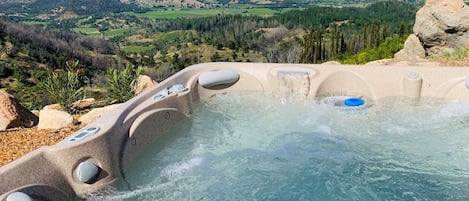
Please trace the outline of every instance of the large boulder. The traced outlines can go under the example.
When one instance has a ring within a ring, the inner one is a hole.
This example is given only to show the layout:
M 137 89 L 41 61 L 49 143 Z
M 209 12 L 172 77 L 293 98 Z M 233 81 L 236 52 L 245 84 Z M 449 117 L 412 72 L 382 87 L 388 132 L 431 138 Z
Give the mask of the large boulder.
M 30 111 L 22 106 L 16 98 L 9 94 L 4 90 L 0 88 L 0 131 L 3 131 L 9 128 L 21 127 L 25 127 L 27 128 L 35 126 L 38 122 L 38 117 Z
M 66 127 L 73 125 L 74 120 L 72 116 L 73 115 L 68 114 L 67 112 L 54 109 L 44 109 L 39 112 L 39 120 L 38 129 L 58 129 Z
M 404 44 L 404 48 L 394 55 L 394 58 L 398 60 L 413 61 L 418 61 L 424 59 L 426 54 L 424 49 L 419 39 L 416 35 L 412 34 L 407 38 L 407 39 Z
M 146 75 L 140 75 L 137 80 L 137 84 L 135 92 L 137 95 L 148 89 L 153 87 L 154 86 L 158 84 L 156 81 L 155 81 L 150 77 Z
M 99 118 L 105 114 L 113 110 L 119 106 L 121 104 L 113 104 L 115 105 L 110 105 L 105 107 L 92 109 L 92 110 L 79 118 L 78 121 L 83 124 L 86 125 Z
M 469 44 L 469 7 L 465 4 L 463 0 L 427 0 L 425 4 L 417 13 L 415 23 L 413 30 L 422 43 L 426 51 L 427 55 L 434 55 L 439 53 L 446 48 L 460 49 L 468 46 Z
M 425 6 L 430 6 L 428 7 L 437 6 L 448 6 L 452 7 L 457 10 L 458 10 L 465 6 L 465 4 L 463 0 L 428 0 L 425 2 Z

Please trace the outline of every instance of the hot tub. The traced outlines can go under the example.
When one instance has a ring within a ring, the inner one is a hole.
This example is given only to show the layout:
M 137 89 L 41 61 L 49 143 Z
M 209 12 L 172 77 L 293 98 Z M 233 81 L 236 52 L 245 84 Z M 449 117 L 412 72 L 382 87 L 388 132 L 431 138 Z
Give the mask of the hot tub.
M 469 101 L 469 68 L 457 67 L 419 67 L 373 66 L 319 65 L 240 63 L 208 63 L 191 66 L 164 81 L 155 87 L 132 99 L 113 111 L 100 118 L 55 146 L 41 148 L 5 166 L 0 169 L 0 199 L 9 201 L 34 199 L 39 200 L 65 200 L 85 198 L 119 183 L 133 173 L 134 166 L 158 140 L 177 125 L 191 118 L 200 103 L 208 103 L 218 97 L 233 98 L 230 94 L 242 93 L 257 94 L 278 99 L 280 105 L 300 102 L 307 105 L 302 111 L 309 109 L 314 112 L 316 108 L 309 105 L 328 105 L 345 115 L 363 114 L 363 111 L 372 111 L 382 105 L 390 105 L 394 97 L 404 98 L 403 105 L 412 105 L 427 104 L 429 99 L 452 101 L 443 104 L 437 113 L 443 116 L 458 112 L 458 105 L 451 107 L 454 101 L 460 102 Z M 282 146 L 268 149 L 265 153 L 248 151 L 238 155 L 248 156 L 253 155 L 270 156 L 274 153 L 281 155 Z M 318 125 L 317 131 L 310 131 L 319 135 L 319 141 L 333 139 L 338 136 L 325 135 L 330 131 Z M 379 125 L 397 134 L 402 133 L 404 127 L 390 123 Z M 340 140 L 332 147 L 339 150 L 353 145 L 353 140 L 347 138 L 344 143 Z M 279 141 L 287 141 L 290 134 L 294 138 L 301 138 L 305 132 L 292 132 Z M 351 159 L 346 152 L 334 155 L 346 161 Z M 308 150 L 308 153 L 321 158 L 322 150 Z M 360 141 L 365 143 L 381 137 L 374 138 L 370 135 Z M 232 156 L 219 154 L 219 158 Z M 366 128 L 356 132 L 368 132 Z M 461 118 L 467 113 L 463 113 L 457 118 Z M 296 148 L 286 152 L 298 151 Z M 378 180 L 387 178 L 377 176 Z M 285 158 L 294 158 L 291 154 Z M 335 197 L 323 197 L 327 200 Z M 308 119 L 307 115 L 300 119 Z M 448 156 L 455 154 L 453 150 Z M 195 164 L 201 162 L 196 159 Z M 367 115 L 359 117 L 371 117 Z M 390 148 L 391 152 L 396 149 Z

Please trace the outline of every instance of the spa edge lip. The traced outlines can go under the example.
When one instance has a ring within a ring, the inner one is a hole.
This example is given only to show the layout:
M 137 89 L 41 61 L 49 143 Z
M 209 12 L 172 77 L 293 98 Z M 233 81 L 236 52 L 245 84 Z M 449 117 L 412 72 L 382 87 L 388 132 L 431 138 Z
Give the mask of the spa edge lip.
M 469 68 L 457 67 L 421 67 L 375 66 L 323 65 L 293 64 L 244 63 L 206 63 L 188 67 L 149 90 L 123 104 L 116 109 L 95 121 L 57 145 L 40 148 L 0 169 L 0 200 L 14 200 L 30 198 L 48 200 L 66 200 L 75 196 L 84 196 L 88 193 L 101 189 L 116 181 L 135 158 L 149 143 L 149 139 L 154 137 L 148 133 L 162 133 L 172 125 L 192 114 L 192 105 L 196 102 L 221 93 L 237 91 L 249 91 L 267 94 L 284 90 L 281 85 L 294 82 L 295 78 L 301 77 L 301 83 L 293 91 L 299 96 L 313 98 L 340 96 L 350 97 L 342 103 L 355 108 L 369 104 L 378 99 L 393 96 L 402 96 L 417 99 L 421 97 L 430 97 L 460 100 L 469 100 Z

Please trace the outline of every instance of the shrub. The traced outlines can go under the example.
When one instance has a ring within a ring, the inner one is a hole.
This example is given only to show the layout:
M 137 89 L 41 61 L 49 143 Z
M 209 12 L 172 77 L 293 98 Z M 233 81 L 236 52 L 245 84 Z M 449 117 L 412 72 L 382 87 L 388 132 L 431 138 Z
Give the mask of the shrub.
M 107 79 L 108 83 L 109 91 L 114 102 L 124 102 L 130 99 L 135 96 L 135 94 L 137 87 L 137 80 L 140 75 L 144 69 L 140 66 L 136 68 L 132 65 L 126 65 L 128 66 L 121 70 L 115 69 L 117 68 L 112 68 L 108 70 Z
M 469 50 L 462 48 L 463 49 L 459 49 L 452 51 L 444 51 L 442 55 L 442 57 L 448 60 L 459 60 L 465 58 L 469 55 Z
M 377 47 L 364 49 L 358 53 L 354 55 L 350 54 L 340 55 L 333 59 L 339 61 L 344 64 L 364 64 L 368 62 L 383 59 L 392 58 L 394 54 L 403 48 L 406 39 L 408 35 L 400 36 L 396 34 L 392 36 L 387 38 Z
M 78 71 L 77 67 L 78 65 L 78 61 L 68 61 L 66 64 L 66 71 L 57 71 L 47 76 L 43 82 L 41 82 L 41 86 L 49 96 L 50 100 L 61 105 L 67 112 L 72 113 L 77 112 L 72 109 L 73 103 L 83 98 L 84 96 L 83 84 L 81 76 L 82 76 Z

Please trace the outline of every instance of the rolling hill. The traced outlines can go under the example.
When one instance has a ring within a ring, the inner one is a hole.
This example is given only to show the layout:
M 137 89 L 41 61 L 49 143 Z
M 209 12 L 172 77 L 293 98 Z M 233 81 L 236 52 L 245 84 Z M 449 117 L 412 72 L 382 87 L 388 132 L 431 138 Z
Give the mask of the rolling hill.
M 15 17 L 22 16 L 35 16 L 44 18 L 43 15 L 54 16 L 61 16 L 65 15 L 72 16 L 76 15 L 83 16 L 109 12 L 116 13 L 129 11 L 142 12 L 155 8 L 206 8 L 217 7 L 232 4 L 244 4 L 270 6 L 314 5 L 345 5 L 350 4 L 373 3 L 383 0 L 79 0 L 75 1 L 61 0 L 0 0 L 0 16 L 11 16 Z M 399 0 L 414 3 L 421 3 L 425 0 Z

